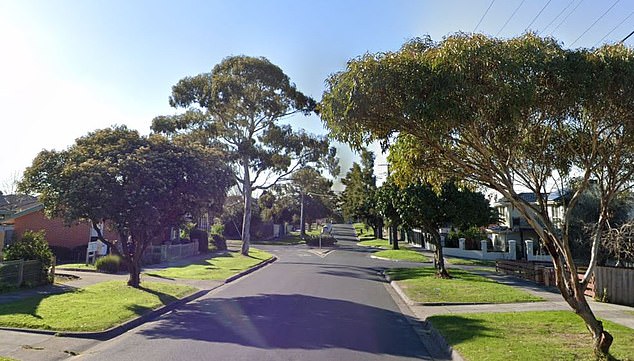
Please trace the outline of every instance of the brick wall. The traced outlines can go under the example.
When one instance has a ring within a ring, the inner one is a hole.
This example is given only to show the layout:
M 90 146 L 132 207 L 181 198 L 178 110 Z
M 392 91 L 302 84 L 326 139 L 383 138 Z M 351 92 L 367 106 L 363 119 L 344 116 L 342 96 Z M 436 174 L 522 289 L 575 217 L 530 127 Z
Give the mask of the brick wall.
M 19 237 L 27 230 L 38 231 L 43 229 L 46 233 L 46 239 L 51 246 L 70 248 L 87 245 L 90 237 L 90 227 L 88 223 L 81 223 L 67 227 L 62 220 L 58 218 L 50 219 L 46 217 L 42 211 L 37 211 L 15 219 L 14 225 L 14 229 L 17 237 Z M 117 239 L 116 234 L 106 231 L 105 237 L 108 239 Z

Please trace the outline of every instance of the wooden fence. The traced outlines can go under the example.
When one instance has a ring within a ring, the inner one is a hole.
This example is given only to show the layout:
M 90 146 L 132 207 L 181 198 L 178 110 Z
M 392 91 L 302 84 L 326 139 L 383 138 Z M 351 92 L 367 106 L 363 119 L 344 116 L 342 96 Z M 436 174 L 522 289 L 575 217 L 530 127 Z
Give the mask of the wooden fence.
M 192 256 L 198 254 L 199 251 L 198 246 L 198 240 L 193 242 L 184 244 L 170 245 L 150 246 L 144 251 L 142 263 L 145 264 L 154 264 Z
M 601 267 L 597 266 L 594 271 L 595 281 L 595 285 L 594 286 L 597 299 L 603 299 L 610 303 L 634 306 L 634 269 L 628 268 Z
M 8 261 L 0 263 L 0 283 L 12 286 L 19 287 L 23 285 L 38 285 L 46 282 L 45 277 L 43 274 L 40 261 L 34 260 L 17 260 L 15 261 Z

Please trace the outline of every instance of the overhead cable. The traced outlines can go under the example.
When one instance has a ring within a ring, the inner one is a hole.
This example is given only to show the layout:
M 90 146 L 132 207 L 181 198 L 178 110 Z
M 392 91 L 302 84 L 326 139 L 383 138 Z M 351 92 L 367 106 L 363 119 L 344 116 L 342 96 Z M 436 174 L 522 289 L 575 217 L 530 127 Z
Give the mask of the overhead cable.
M 526 0 L 522 0 L 521 2 L 513 12 L 503 25 L 495 35 L 497 37 L 502 31 L 510 21 L 512 19 L 523 4 L 525 1 Z
M 571 47 L 588 32 L 591 28 L 607 14 L 616 4 L 620 2 L 620 0 L 616 0 L 609 8 L 582 33 L 570 46 Z
M 553 0 L 548 0 L 548 1 L 544 6 L 538 13 L 528 26 L 526 27 L 525 31 L 528 31 L 533 24 L 542 13 L 545 9 L 550 3 Z
M 557 15 L 557 16 L 552 19 L 551 22 L 546 25 L 539 33 L 545 32 L 562 14 L 575 2 L 575 0 L 571 0 L 570 3 L 561 10 Z
M 562 26 L 568 18 L 569 17 L 570 17 L 581 4 L 585 0 L 580 0 L 577 4 L 562 20 L 550 33 L 551 34 L 548 34 L 552 36 L 554 32 Z
M 629 15 L 613 28 L 602 38 L 596 43 L 593 46 L 593 48 L 596 47 L 613 32 L 627 20 L 633 15 L 634 15 L 634 11 L 632 11 Z
M 623 43 L 630 37 L 633 35 L 634 35 L 634 31 L 632 31 L 632 32 L 619 42 L 620 43 L 622 44 Z
M 488 8 L 487 8 L 485 12 L 478 23 L 477 24 L 473 31 L 475 33 L 477 29 L 482 22 L 485 17 L 491 8 L 495 1 L 496 0 L 492 0 Z

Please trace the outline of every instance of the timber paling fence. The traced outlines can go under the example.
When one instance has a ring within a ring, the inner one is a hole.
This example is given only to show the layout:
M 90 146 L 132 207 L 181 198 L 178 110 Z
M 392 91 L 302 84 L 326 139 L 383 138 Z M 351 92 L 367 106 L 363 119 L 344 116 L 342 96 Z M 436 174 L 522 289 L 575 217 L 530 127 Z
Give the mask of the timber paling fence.
M 148 246 L 143 255 L 143 264 L 154 264 L 188 257 L 199 254 L 198 241 L 194 241 L 190 243 L 171 245 Z
M 597 266 L 594 272 L 595 284 L 594 284 L 596 296 L 599 299 L 604 299 L 608 302 L 623 305 L 634 306 L 634 269 L 630 268 L 601 267 Z
M 23 285 L 34 285 L 41 284 L 43 281 L 42 267 L 40 261 L 34 260 L 18 260 L 14 261 L 10 261 L 0 262 L 0 284 L 4 284 L 10 286 L 19 287 Z

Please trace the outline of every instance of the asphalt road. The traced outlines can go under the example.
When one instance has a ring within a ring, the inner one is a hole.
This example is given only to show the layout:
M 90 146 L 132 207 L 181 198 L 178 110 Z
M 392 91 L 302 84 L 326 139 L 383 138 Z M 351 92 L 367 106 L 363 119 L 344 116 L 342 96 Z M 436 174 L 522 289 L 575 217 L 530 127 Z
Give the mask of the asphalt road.
M 350 225 L 341 225 L 332 229 L 339 241 L 336 249 L 327 253 L 301 246 L 259 246 L 278 255 L 278 261 L 254 273 L 218 289 L 209 294 L 155 320 L 111 340 L 99 343 L 71 359 L 78 360 L 250 360 L 396 360 L 431 359 L 427 350 L 391 296 L 380 272 L 387 264 L 369 257 L 369 250 L 354 245 L 354 233 Z

